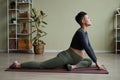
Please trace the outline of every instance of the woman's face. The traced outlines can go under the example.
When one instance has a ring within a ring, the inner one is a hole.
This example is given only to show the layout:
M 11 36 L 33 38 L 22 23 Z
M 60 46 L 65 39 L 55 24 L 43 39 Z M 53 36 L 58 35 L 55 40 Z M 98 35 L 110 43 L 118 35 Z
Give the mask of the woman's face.
M 92 23 L 88 15 L 85 15 L 83 19 L 83 24 L 87 26 L 91 26 L 92 24 Z

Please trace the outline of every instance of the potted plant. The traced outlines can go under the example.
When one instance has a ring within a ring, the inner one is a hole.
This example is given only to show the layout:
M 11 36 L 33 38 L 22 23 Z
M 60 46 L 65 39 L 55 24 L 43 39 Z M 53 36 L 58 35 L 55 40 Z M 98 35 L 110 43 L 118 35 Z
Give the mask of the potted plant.
M 42 39 L 41 41 L 41 37 L 45 36 L 46 35 L 48 34 L 41 29 L 44 27 L 46 27 L 44 26 L 48 24 L 44 21 L 44 19 L 47 15 L 42 11 L 39 11 L 34 8 L 32 8 L 31 14 L 32 22 L 31 20 L 32 24 L 32 27 L 35 27 L 32 29 L 34 29 L 31 34 L 33 34 L 34 38 L 33 36 L 32 42 L 34 49 L 35 54 L 43 54 L 44 52 L 44 45 L 46 44 Z

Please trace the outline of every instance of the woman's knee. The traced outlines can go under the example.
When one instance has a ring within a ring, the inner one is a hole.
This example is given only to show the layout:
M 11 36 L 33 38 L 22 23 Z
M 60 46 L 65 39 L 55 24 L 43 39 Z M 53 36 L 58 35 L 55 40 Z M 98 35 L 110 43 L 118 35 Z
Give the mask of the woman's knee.
M 84 58 L 83 61 L 86 61 L 90 67 L 92 64 L 92 60 L 87 58 Z

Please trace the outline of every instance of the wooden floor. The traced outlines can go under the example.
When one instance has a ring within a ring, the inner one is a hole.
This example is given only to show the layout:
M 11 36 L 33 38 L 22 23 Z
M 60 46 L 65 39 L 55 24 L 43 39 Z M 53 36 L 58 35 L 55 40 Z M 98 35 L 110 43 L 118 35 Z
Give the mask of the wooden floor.
M 43 55 L 26 54 L 16 53 L 9 53 L 11 54 L 4 53 L 0 53 L 0 80 L 120 80 L 120 54 L 117 54 L 117 55 L 113 53 L 98 53 L 96 54 L 99 61 L 100 62 L 108 69 L 109 73 L 110 74 L 86 74 L 70 73 L 51 73 L 35 72 L 7 72 L 3 71 L 14 61 L 17 60 L 21 62 L 29 61 L 34 60 L 39 61 L 43 61 L 51 58 L 57 55 L 57 53 L 46 53 Z M 84 56 L 87 57 L 87 55 Z

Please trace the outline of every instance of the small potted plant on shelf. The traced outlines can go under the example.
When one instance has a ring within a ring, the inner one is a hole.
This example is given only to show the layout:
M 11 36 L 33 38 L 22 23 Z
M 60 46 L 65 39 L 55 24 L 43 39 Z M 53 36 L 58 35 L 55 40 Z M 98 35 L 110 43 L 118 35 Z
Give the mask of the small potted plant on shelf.
M 46 44 L 42 39 L 41 41 L 41 37 L 45 36 L 46 35 L 48 34 L 41 29 L 44 27 L 46 27 L 44 26 L 48 24 L 44 21 L 44 19 L 47 15 L 42 11 L 41 10 L 39 11 L 34 8 L 32 8 L 31 14 L 32 22 L 31 20 L 32 24 L 32 27 L 35 27 L 32 29 L 34 29 L 31 34 L 32 35 L 33 33 L 34 38 L 33 36 L 32 42 L 34 49 L 34 53 L 37 54 L 43 54 L 44 52 L 44 45 Z

